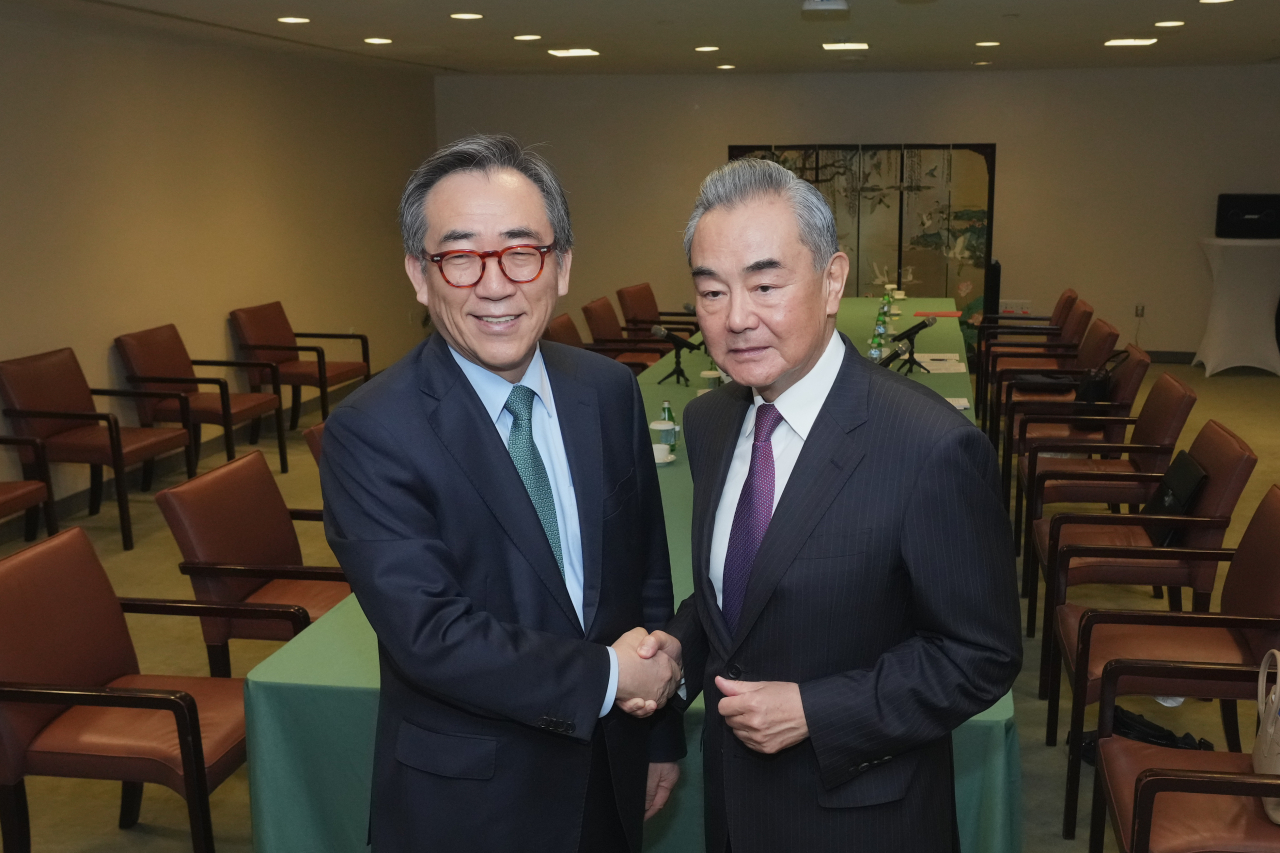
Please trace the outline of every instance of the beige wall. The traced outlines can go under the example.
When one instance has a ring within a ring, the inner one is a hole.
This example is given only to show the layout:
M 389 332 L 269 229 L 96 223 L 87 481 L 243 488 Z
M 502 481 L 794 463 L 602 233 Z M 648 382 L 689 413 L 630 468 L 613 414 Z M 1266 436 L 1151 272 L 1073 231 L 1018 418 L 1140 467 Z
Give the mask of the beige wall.
M 995 142 L 998 147 L 993 249 L 1005 268 L 1005 297 L 1029 299 L 1046 311 L 1062 288 L 1073 285 L 1129 338 L 1137 331 L 1134 303 L 1147 305 L 1138 341 L 1149 349 L 1194 351 L 1203 331 L 1210 279 L 1197 239 L 1212 235 L 1216 196 L 1223 192 L 1280 192 L 1280 65 L 1213 68 L 892 74 L 527 77 L 437 77 L 437 129 L 441 143 L 477 130 L 510 132 L 527 142 L 542 142 L 568 187 L 578 242 L 571 293 L 561 304 L 583 327 L 580 304 L 622 286 L 648 280 L 671 309 L 691 294 L 679 237 L 701 177 L 725 160 L 729 144 Z
M 369 333 L 375 370 L 387 366 L 420 339 L 419 312 L 403 273 L 395 209 L 408 172 L 435 146 L 431 76 L 420 71 L 214 41 L 87 13 L 61 13 L 5 2 L 0 10 L 0 359 L 73 346 L 92 385 L 124 385 L 110 346 L 115 335 L 175 322 L 194 357 L 227 358 L 234 352 L 226 321 L 229 309 L 281 299 L 296 329 Z M 65 495 L 87 483 L 83 467 L 60 466 L 58 491 Z M 11 454 L 0 454 L 0 478 L 16 471 Z M 337 356 L 358 358 L 358 350 L 338 344 Z M 131 406 L 111 406 L 133 422 Z

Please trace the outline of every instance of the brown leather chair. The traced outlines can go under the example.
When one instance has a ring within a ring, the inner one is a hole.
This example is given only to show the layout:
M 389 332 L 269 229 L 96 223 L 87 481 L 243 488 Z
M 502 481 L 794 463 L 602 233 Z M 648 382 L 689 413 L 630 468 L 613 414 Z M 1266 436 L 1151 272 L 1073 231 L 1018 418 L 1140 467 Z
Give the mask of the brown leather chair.
M 0 396 L 6 407 L 2 414 L 12 419 L 17 435 L 43 439 L 49 461 L 90 464 L 90 516 L 100 511 L 103 488 L 103 465 L 111 466 L 115 476 L 115 488 L 124 550 L 132 550 L 133 540 L 125 473 L 128 466 L 143 463 L 143 491 L 150 489 L 154 458 L 171 451 L 185 448 L 188 477 L 195 475 L 196 457 L 190 440 L 191 426 L 189 403 L 184 394 L 172 392 L 90 389 L 73 351 L 68 348 L 0 363 Z M 96 412 L 94 396 L 145 398 L 176 401 L 183 428 L 122 427 L 114 414 Z M 26 449 L 21 451 L 23 465 L 34 465 L 34 456 Z
M 1016 323 L 1017 315 L 984 315 L 979 319 L 978 340 L 975 348 L 977 359 L 976 389 L 981 394 L 985 394 L 985 365 L 990 349 L 1004 343 L 1015 343 L 1015 338 L 1024 337 L 1044 338 L 1046 343 L 1061 343 L 1063 330 L 1079 297 L 1073 289 L 1068 288 L 1061 293 L 1051 315 L 1026 317 L 1025 321 L 1045 321 Z
M 1079 378 L 1090 371 L 1104 368 L 1111 357 L 1116 354 L 1115 347 L 1119 337 L 1117 328 L 1105 320 L 1097 319 L 1092 323 L 1071 355 L 1054 358 L 1014 358 L 1002 359 L 1002 353 L 994 352 L 992 359 L 993 368 L 992 401 L 987 407 L 988 421 L 988 432 L 994 444 L 999 444 L 999 430 L 1002 423 L 1007 421 L 1014 406 L 1020 404 L 1022 411 L 1036 411 L 1030 404 L 1040 402 L 1072 402 L 1075 398 L 1074 390 L 1067 392 L 1037 388 L 1033 382 L 1020 387 L 1017 380 L 1033 377 Z
M 551 320 L 543 336 L 545 340 L 589 350 L 614 359 L 629 366 L 637 375 L 662 357 L 663 351 L 655 347 L 648 347 L 627 342 L 616 344 L 585 344 L 582 339 L 571 317 L 567 314 L 561 314 Z
M 617 289 L 616 293 L 624 320 L 628 327 L 643 330 L 649 329 L 655 325 L 662 325 L 674 332 L 692 333 L 699 330 L 695 313 L 685 311 L 675 312 L 660 312 L 650 284 L 648 282 Z
M 1151 362 L 1150 355 L 1134 344 L 1128 344 L 1112 370 L 1106 398 L 1092 403 L 1076 400 L 1074 392 L 1061 399 L 1028 399 L 1035 396 L 1027 391 L 1021 399 L 1007 401 L 1001 450 L 1002 496 L 1009 507 L 1011 485 L 1023 486 L 1014 475 L 1030 445 L 1061 441 L 1080 443 L 1092 441 L 1122 442 L 1125 429 L 1122 424 L 1091 422 L 1087 418 L 1096 417 L 1128 418 Z M 1009 383 L 1015 395 L 1022 391 L 1022 382 Z M 1035 428 L 1027 430 L 1021 425 L 1029 416 Z M 1019 547 L 1019 525 L 1015 522 L 1015 547 Z M 1038 387 L 1037 381 L 1033 379 L 1025 384 L 1030 390 Z M 1012 505 L 1020 506 L 1016 499 Z
M 1202 698 L 1250 698 L 1257 685 L 1256 667 L 1116 659 L 1103 668 L 1100 695 L 1097 768 L 1094 777 L 1093 808 L 1089 846 L 1090 853 L 1103 853 L 1106 820 L 1109 813 L 1118 847 L 1122 853 L 1248 851 L 1280 851 L 1280 828 L 1266 817 L 1261 797 L 1280 797 L 1280 777 L 1253 773 L 1251 756 L 1228 752 L 1170 749 L 1112 735 L 1115 699 L 1120 693 L 1149 693 L 1152 681 L 1162 681 L 1159 695 L 1193 692 Z M 1136 679 L 1149 683 L 1144 689 L 1134 689 Z
M 1027 634 L 1034 637 L 1035 611 L 1036 559 L 1032 543 L 1034 522 L 1042 518 L 1045 503 L 1105 503 L 1115 511 L 1124 503 L 1133 514 L 1152 496 L 1155 482 L 1123 479 L 1131 474 L 1151 474 L 1163 476 L 1172 457 L 1173 449 L 1198 397 L 1188 385 L 1166 372 L 1154 383 L 1138 417 L 1081 417 L 1030 415 L 1023 421 L 1027 428 L 1070 425 L 1080 431 L 1096 425 L 1091 441 L 1076 441 L 1055 437 L 1036 441 L 1024 435 L 1020 441 L 1027 453 L 1019 459 L 1014 530 L 1022 529 L 1024 597 L 1029 597 Z M 1116 425 L 1122 429 L 1131 424 L 1134 430 L 1128 444 L 1119 436 L 1105 434 Z M 1086 453 L 1086 458 L 1049 458 L 1046 453 Z
M 1181 566 L 1184 577 L 1196 574 L 1207 591 L 1197 592 L 1196 611 L 1192 614 L 1090 610 L 1064 602 L 1048 613 L 1042 646 L 1048 649 L 1047 691 L 1049 700 L 1046 745 L 1056 745 L 1059 706 L 1060 666 L 1065 668 L 1073 690 L 1068 739 L 1068 792 L 1064 828 L 1074 828 L 1080 766 L 1079 744 L 1086 705 L 1097 700 L 1097 680 L 1106 661 L 1114 659 L 1154 659 L 1257 664 L 1266 650 L 1280 641 L 1280 629 L 1251 634 L 1222 617 L 1273 617 L 1276 629 L 1280 627 L 1280 574 L 1275 571 L 1275 556 L 1280 546 L 1280 489 L 1273 485 L 1255 512 L 1236 550 L 1221 549 L 1224 525 L 1188 530 L 1184 544 L 1170 548 L 1143 547 L 1112 538 L 1096 537 L 1093 543 L 1065 547 L 1060 561 L 1081 557 L 1109 563 L 1110 573 L 1079 582 L 1149 583 L 1145 576 L 1128 582 L 1123 571 L 1155 565 L 1155 570 L 1171 573 Z M 1230 560 L 1222 597 L 1222 616 L 1206 616 L 1218 562 Z M 1241 459 L 1234 470 L 1207 483 L 1203 492 L 1230 492 L 1248 480 Z M 1229 750 L 1239 752 L 1240 742 L 1234 702 L 1223 702 L 1222 717 Z M 1229 467 L 1230 448 L 1219 437 L 1214 442 L 1225 466 Z M 1156 519 L 1160 516 L 1123 516 L 1129 519 Z
M 594 344 L 635 345 L 640 344 L 647 348 L 654 348 L 664 354 L 672 349 L 673 345 L 653 336 L 648 330 L 633 329 L 629 330 L 626 337 L 618 321 L 616 313 L 606 297 L 601 297 L 584 305 L 582 310 Z M 646 360 L 651 357 L 650 365 L 661 357 L 658 353 L 646 354 Z
M 292 520 L 323 521 L 321 510 L 291 510 L 287 508 L 261 452 L 255 451 L 156 495 L 156 500 L 183 554 L 182 572 L 190 576 L 197 601 L 216 603 L 250 602 L 299 606 L 314 621 L 351 593 L 340 568 L 305 566 Z M 208 617 L 201 620 L 212 676 L 230 676 L 229 638 L 287 640 L 290 635 L 274 623 Z
M 33 479 L 0 482 L 0 519 L 22 512 L 25 513 L 24 526 L 24 539 L 29 542 L 36 540 L 42 504 L 48 536 L 58 533 L 58 525 L 47 456 L 43 442 L 36 438 L 0 436 L 0 446 L 15 446 L 29 448 L 33 461 L 30 466 L 25 466 L 24 476 L 28 476 L 28 470 Z
M 241 346 L 251 359 L 273 362 L 278 365 L 280 382 L 292 386 L 290 429 L 296 429 L 301 411 L 301 385 L 319 388 L 322 419 L 327 418 L 329 407 L 328 391 L 340 384 L 371 376 L 367 336 L 360 334 L 294 332 L 280 301 L 252 307 L 233 310 L 230 314 L 231 324 Z M 314 339 L 352 339 L 361 342 L 362 362 L 328 361 L 321 346 L 299 346 L 297 338 Z M 268 371 L 260 369 L 250 371 L 250 388 L 255 392 L 272 378 Z M 302 361 L 298 355 L 304 352 L 314 353 L 315 360 Z
M 314 459 L 318 464 L 322 454 L 322 447 L 324 427 L 324 423 L 322 422 L 303 431 L 303 435 Z
M 1258 460 L 1246 443 L 1216 420 L 1209 420 L 1198 434 L 1187 452 L 1208 476 L 1189 516 L 1123 515 L 1065 513 L 1033 522 L 1032 533 L 1035 557 L 1045 579 L 1044 638 L 1041 651 L 1040 696 L 1049 698 L 1056 680 L 1050 676 L 1058 671 L 1058 649 L 1051 640 L 1056 608 L 1066 602 L 1068 587 L 1083 584 L 1133 584 L 1167 587 L 1170 610 L 1182 610 L 1181 587 L 1191 587 L 1193 611 L 1207 612 L 1216 577 L 1216 563 L 1172 557 L 1153 547 L 1147 530 L 1152 526 L 1171 527 L 1181 530 L 1183 548 L 1219 549 L 1237 502 Z M 1099 479 L 1155 484 L 1162 478 L 1158 474 L 1139 473 L 1124 475 L 1094 475 Z
M 147 599 L 117 598 L 84 530 L 75 527 L 0 561 L 0 825 L 5 853 L 30 853 L 30 832 L 24 777 L 28 775 L 117 780 L 124 782 L 119 825 L 124 830 L 137 824 L 144 782 L 165 785 L 186 799 L 195 853 L 213 853 L 208 794 L 246 760 L 243 680 L 180 676 L 141 675 L 123 614 L 215 615 L 274 620 L 297 631 L 305 627 L 305 616 L 296 608 L 261 605 L 218 606 Z
M 1093 306 L 1079 298 L 1072 307 L 1058 333 L 1025 333 L 1042 337 L 1044 341 L 991 341 L 978 365 L 975 406 L 982 406 L 976 413 L 984 427 L 988 427 L 990 420 L 999 413 L 990 411 L 999 404 L 998 390 L 994 386 L 997 369 L 1002 366 L 1020 369 L 1051 370 L 1060 364 L 1059 359 L 1073 359 L 1093 317 Z
M 254 421 L 250 443 L 256 444 L 260 417 L 274 411 L 281 472 L 288 472 L 287 456 L 278 365 L 268 361 L 192 360 L 176 327 L 171 324 L 117 337 L 115 345 L 125 367 L 128 382 L 144 390 L 176 391 L 187 395 L 193 428 L 193 443 L 199 452 L 201 424 L 214 424 L 222 427 L 226 459 L 235 459 L 234 426 L 249 421 Z M 227 379 L 195 376 L 195 365 L 264 369 L 271 374 L 273 393 L 231 393 Z M 137 403 L 140 424 L 150 426 L 156 422 L 177 422 L 181 416 L 176 401 L 140 398 Z M 217 392 L 200 392 L 199 385 L 216 385 Z

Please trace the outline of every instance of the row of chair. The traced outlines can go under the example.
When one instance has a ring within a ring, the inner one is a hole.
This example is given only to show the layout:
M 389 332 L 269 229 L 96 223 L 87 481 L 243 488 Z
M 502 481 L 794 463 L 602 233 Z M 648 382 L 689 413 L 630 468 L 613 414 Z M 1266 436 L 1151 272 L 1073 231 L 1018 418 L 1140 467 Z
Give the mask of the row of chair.
M 688 311 L 668 312 L 659 310 L 652 288 L 647 282 L 622 288 L 616 291 L 624 319 L 622 324 L 607 297 L 600 297 L 583 306 L 582 311 L 593 341 L 585 343 L 569 314 L 560 314 L 552 319 L 544 335 L 545 340 L 587 349 L 615 359 L 629 367 L 638 375 L 672 349 L 672 344 L 654 335 L 651 331 L 655 325 L 660 325 L 677 334 L 688 336 L 698 330 L 695 314 Z
M 157 493 L 156 500 L 182 552 L 181 572 L 191 578 L 195 601 L 117 598 L 86 534 L 77 526 L 0 562 L 0 648 L 27 652 L 0 656 L 0 828 L 5 852 L 30 853 L 30 834 L 24 776 L 37 775 L 120 780 L 123 784 L 119 827 L 127 830 L 138 822 L 144 782 L 163 784 L 186 798 L 195 853 L 213 853 L 208 795 L 246 760 L 243 679 L 231 679 L 230 638 L 289 640 L 351 592 L 341 568 L 304 565 L 293 520 L 322 521 L 322 511 L 288 509 L 260 450 Z M 211 668 L 208 678 L 141 675 L 124 618 L 125 613 L 199 616 Z M 322 423 L 303 433 L 318 459 Z
M 1106 363 L 1118 338 L 1112 325 L 1092 318 L 1093 309 L 1068 290 L 1050 315 L 1036 323 L 992 323 L 980 332 L 978 390 L 983 425 L 1001 452 L 1006 504 L 1012 497 L 1015 531 L 1023 556 L 1023 595 L 1028 598 L 1027 636 L 1035 636 L 1037 587 L 1042 576 L 1046 585 L 1039 679 L 1039 696 L 1049 701 L 1045 744 L 1057 744 L 1060 671 L 1064 668 L 1072 690 L 1063 837 L 1074 838 L 1085 708 L 1109 690 L 1103 705 L 1090 850 L 1100 851 L 1108 809 L 1122 850 L 1144 850 L 1161 831 L 1153 827 L 1154 791 L 1218 794 L 1218 804 L 1192 807 L 1204 821 L 1196 833 L 1205 846 L 1184 849 L 1262 849 L 1280 844 L 1280 828 L 1267 821 L 1257 797 L 1263 783 L 1240 776 L 1249 762 L 1240 753 L 1236 700 L 1252 697 L 1253 676 L 1265 650 L 1280 642 L 1280 573 L 1275 572 L 1280 535 L 1280 487 L 1273 486 L 1258 507 L 1237 549 L 1222 549 L 1225 530 L 1258 459 L 1246 443 L 1218 421 L 1208 421 L 1185 451 L 1207 477 L 1187 515 L 1164 515 L 1142 508 L 1162 481 L 1196 398 L 1194 391 L 1168 372 L 1156 379 L 1137 418 L 1129 413 L 1151 359 L 1134 344 L 1111 375 L 1106 400 L 1084 401 L 1045 380 L 1057 376 L 1077 377 Z M 1118 693 L 1219 698 L 1229 753 L 1183 753 L 1109 736 L 1111 707 Z M 1070 587 L 1084 584 L 1150 584 L 1160 595 L 1167 589 L 1170 612 L 1089 610 L 1066 600 Z M 1046 506 L 1058 503 L 1104 504 L 1108 513 L 1045 513 Z M 1218 564 L 1230 562 L 1219 614 L 1209 614 Z M 1191 613 L 1182 612 L 1181 588 L 1192 589 Z M 1166 543 L 1157 531 L 1177 530 L 1177 542 Z M 1004 341 L 1011 336 L 1043 338 L 1039 343 Z M 1280 792 L 1280 779 L 1271 779 L 1271 797 Z M 1163 786 L 1141 785 L 1160 777 Z
M 167 325 L 119 336 L 114 343 L 131 389 L 91 389 L 72 348 L 0 362 L 0 396 L 16 437 L 0 443 L 17 447 L 24 480 L 0 485 L 0 517 L 26 511 L 26 540 L 35 539 L 42 509 L 49 534 L 57 531 L 49 463 L 78 463 L 90 465 L 89 515 L 100 512 L 104 466 L 113 469 L 124 550 L 134 547 L 124 472 L 141 462 L 143 491 L 149 491 L 156 457 L 184 449 L 188 478 L 195 475 L 202 423 L 221 426 L 227 460 L 235 459 L 234 427 L 251 422 L 250 443 L 257 444 L 261 417 L 274 413 L 281 472 L 288 470 L 281 390 L 284 385 L 292 386 L 291 429 L 297 429 L 302 385 L 319 388 L 322 418 L 328 415 L 330 388 L 371 375 L 366 335 L 294 331 L 280 302 L 231 311 L 230 322 L 245 360 L 192 359 L 175 325 Z M 361 362 L 329 361 L 323 347 L 297 344 L 298 339 L 351 339 L 361 342 Z M 135 400 L 139 427 L 122 426 L 115 414 L 98 412 L 94 397 L 123 397 Z M 244 370 L 249 392 L 232 392 L 226 378 L 196 375 L 197 366 Z

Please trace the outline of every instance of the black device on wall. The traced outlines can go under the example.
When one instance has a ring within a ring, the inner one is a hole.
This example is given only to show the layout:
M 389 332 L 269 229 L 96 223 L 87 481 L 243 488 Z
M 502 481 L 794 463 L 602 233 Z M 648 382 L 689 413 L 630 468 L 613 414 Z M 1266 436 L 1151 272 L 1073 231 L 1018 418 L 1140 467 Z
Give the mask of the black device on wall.
M 1218 198 L 1215 237 L 1225 239 L 1280 239 L 1280 194 L 1221 194 Z

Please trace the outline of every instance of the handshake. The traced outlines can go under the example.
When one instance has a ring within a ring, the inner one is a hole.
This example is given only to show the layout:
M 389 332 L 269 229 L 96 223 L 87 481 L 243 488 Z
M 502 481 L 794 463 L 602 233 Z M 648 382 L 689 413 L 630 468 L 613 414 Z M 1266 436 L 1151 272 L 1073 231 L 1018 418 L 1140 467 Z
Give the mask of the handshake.
M 647 717 L 662 708 L 679 687 L 682 679 L 681 646 L 677 639 L 662 631 L 655 631 L 651 634 L 640 626 L 621 636 L 612 646 L 617 656 L 619 672 L 615 704 L 620 709 L 638 718 Z

